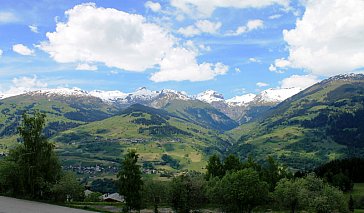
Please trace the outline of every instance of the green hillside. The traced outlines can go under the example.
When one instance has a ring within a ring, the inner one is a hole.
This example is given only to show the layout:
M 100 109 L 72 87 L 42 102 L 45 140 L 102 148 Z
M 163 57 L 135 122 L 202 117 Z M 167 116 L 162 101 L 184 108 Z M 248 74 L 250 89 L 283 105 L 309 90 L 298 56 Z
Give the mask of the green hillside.
M 352 75 L 348 76 L 337 76 L 321 82 L 311 87 L 283 102 L 265 114 L 260 120 L 241 126 L 227 133 L 239 141 L 234 145 L 234 151 L 244 158 L 251 154 L 260 159 L 264 158 L 268 155 L 272 155 L 281 161 L 294 168 L 300 169 L 305 168 L 312 168 L 317 165 L 327 161 L 347 156 L 364 156 L 364 75 Z
M 172 100 L 162 108 L 175 115 L 188 120 L 191 122 L 204 127 L 217 130 L 222 131 L 230 130 L 237 127 L 237 123 L 226 115 L 210 105 L 204 102 L 196 100 L 191 100 L 187 101 L 183 100 Z
M 210 154 L 216 152 L 224 152 L 229 145 L 229 139 L 225 136 L 221 137 L 217 131 L 209 130 L 178 117 L 166 111 L 152 108 L 140 105 L 134 105 L 125 110 L 119 115 L 103 120 L 80 126 L 63 132 L 52 138 L 57 144 L 57 151 L 63 162 L 63 165 L 73 168 L 78 166 L 85 167 L 91 165 L 98 165 L 105 169 L 114 166 L 119 163 L 123 153 L 130 149 L 136 149 L 140 155 L 143 168 L 150 171 L 156 170 L 160 173 L 165 173 L 174 172 L 178 170 L 195 170 L 202 171 Z

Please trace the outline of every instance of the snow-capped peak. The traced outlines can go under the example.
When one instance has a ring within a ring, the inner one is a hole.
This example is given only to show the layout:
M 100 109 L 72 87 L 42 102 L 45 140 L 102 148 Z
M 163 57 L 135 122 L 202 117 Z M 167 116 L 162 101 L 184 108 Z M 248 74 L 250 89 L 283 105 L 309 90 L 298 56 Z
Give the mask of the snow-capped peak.
M 97 97 L 103 100 L 104 101 L 114 101 L 125 98 L 127 95 L 127 94 L 117 90 L 110 91 L 94 90 L 92 91 L 90 91 L 89 94 L 95 97 Z
M 276 88 L 278 89 L 271 88 L 263 91 L 254 98 L 254 102 L 261 103 L 278 103 L 283 101 L 298 93 L 303 90 L 301 88 L 293 87 L 291 88 Z
M 196 99 L 205 102 L 210 103 L 214 102 L 225 101 L 223 95 L 213 90 L 206 90 L 206 91 L 201 93 L 196 96 Z
M 232 106 L 244 106 L 248 104 L 254 100 L 254 99 L 257 95 L 250 93 L 249 94 L 245 94 L 241 96 L 236 96 L 230 99 L 226 100 L 227 103 Z
M 54 89 L 44 89 L 27 92 L 26 94 L 33 95 L 39 95 L 52 96 L 56 95 L 65 96 L 91 96 L 88 92 L 79 88 L 58 88 Z
M 189 100 L 191 99 L 185 91 L 179 91 L 168 89 L 164 89 L 160 91 L 160 95 L 169 97 L 182 100 Z

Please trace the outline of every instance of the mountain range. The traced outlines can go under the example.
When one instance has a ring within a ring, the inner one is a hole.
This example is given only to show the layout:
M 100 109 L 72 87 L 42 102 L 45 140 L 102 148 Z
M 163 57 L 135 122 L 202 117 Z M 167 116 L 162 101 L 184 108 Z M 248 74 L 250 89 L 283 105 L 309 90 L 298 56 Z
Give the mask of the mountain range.
M 358 74 L 333 76 L 302 91 L 296 88 L 265 90 L 256 95 L 248 94 L 226 100 L 217 91 L 209 90 L 194 96 L 190 96 L 183 92 L 171 90 L 152 91 L 142 87 L 135 92 L 126 94 L 119 91 L 86 91 L 78 89 L 52 89 L 31 91 L 12 96 L 5 95 L 0 101 L 0 154 L 5 153 L 17 142 L 16 129 L 24 111 L 37 109 L 47 114 L 47 123 L 44 134 L 57 144 L 57 151 L 64 165 L 70 168 L 86 168 L 96 165 L 104 169 L 111 168 L 119 162 L 122 153 L 131 148 L 137 149 L 143 163 L 143 168 L 167 173 L 187 169 L 202 171 L 210 154 L 217 153 L 224 155 L 231 153 L 238 154 L 240 158 L 244 159 L 251 155 L 260 162 L 270 155 L 293 169 L 308 169 L 330 160 L 350 156 L 364 156 L 364 75 Z

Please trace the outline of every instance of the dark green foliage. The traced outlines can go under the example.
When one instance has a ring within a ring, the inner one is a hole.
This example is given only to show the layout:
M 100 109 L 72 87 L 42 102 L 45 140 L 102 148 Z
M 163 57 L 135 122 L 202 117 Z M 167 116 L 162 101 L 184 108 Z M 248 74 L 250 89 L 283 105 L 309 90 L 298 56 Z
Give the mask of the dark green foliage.
M 169 204 L 170 196 L 170 188 L 171 186 L 169 182 L 161 181 L 146 180 L 143 185 L 143 193 L 142 191 L 144 205 L 147 207 L 153 206 L 154 212 L 158 212 L 158 208 L 160 204 L 165 204 L 163 205 Z
M 285 167 L 284 167 L 276 162 L 273 157 L 269 156 L 267 159 L 266 163 L 263 167 L 261 173 L 261 175 L 264 181 L 266 181 L 269 185 L 269 189 L 271 192 L 275 190 L 274 189 L 279 180 L 280 180 L 289 176 L 290 176 L 290 174 Z
M 127 154 L 124 157 L 124 159 L 121 164 L 121 168 L 117 176 L 118 178 L 119 189 L 119 193 L 125 197 L 125 204 L 128 211 L 135 210 L 140 210 L 141 206 L 142 196 L 141 198 L 141 193 L 143 182 L 141 178 L 141 172 L 140 167 L 137 163 L 139 157 L 135 150 L 129 150 Z
M 152 125 L 160 125 L 168 123 L 166 121 L 166 120 L 158 115 L 154 114 L 152 114 L 150 119 L 142 118 L 138 118 L 132 121 L 133 123 L 138 124 L 149 126 Z
M 188 213 L 192 210 L 198 209 L 202 206 L 207 202 L 207 198 L 204 192 L 204 189 L 206 185 L 205 179 L 200 175 L 195 176 L 191 174 L 183 174 L 179 176 L 172 179 L 172 183 L 171 190 L 171 202 L 173 207 L 176 212 L 181 213 Z
M 102 199 L 101 198 L 103 194 L 99 192 L 93 192 L 91 193 L 85 197 L 84 201 L 87 202 L 100 202 Z
M 162 160 L 168 164 L 173 168 L 175 169 L 179 169 L 181 166 L 179 162 L 179 160 L 175 159 L 169 155 L 165 154 L 163 154 L 161 158 Z
M 237 171 L 242 169 L 242 165 L 239 159 L 239 158 L 234 155 L 230 154 L 229 156 L 225 158 L 223 168 L 225 174 L 232 171 Z
M 99 192 L 103 194 L 110 193 L 114 193 L 118 191 L 117 186 L 115 181 L 111 179 L 103 178 L 105 179 L 97 179 L 93 181 L 92 181 L 90 189 L 92 191 Z
M 354 212 L 354 201 L 352 195 L 350 195 L 349 202 L 348 203 L 348 207 L 350 212 Z
M 208 163 L 206 167 L 207 171 L 206 174 L 206 178 L 209 179 L 214 177 L 218 177 L 221 178 L 225 174 L 224 170 L 223 165 L 221 162 L 220 158 L 217 154 L 213 154 L 209 159 Z
M 84 188 L 77 179 L 75 175 L 73 173 L 69 172 L 64 172 L 66 173 L 62 174 L 60 180 L 56 184 L 52 186 L 51 190 L 54 200 L 58 202 L 75 201 L 80 201 L 84 200 Z
M 145 128 L 140 127 L 138 131 L 140 132 L 138 133 L 146 133 L 153 136 L 164 136 L 183 135 L 191 135 L 191 134 L 183 130 L 177 128 L 177 127 L 167 125 L 165 126 L 152 126 Z
M 303 178 L 289 180 L 283 179 L 278 183 L 274 193 L 276 199 L 283 209 L 288 207 L 292 213 L 299 209 L 301 210 L 305 210 L 309 212 L 325 213 L 334 212 L 348 212 L 348 204 L 344 195 L 340 190 L 331 186 L 323 181 L 312 174 L 310 174 Z
M 346 191 L 350 191 L 353 186 L 353 182 L 364 182 L 364 159 L 358 158 L 351 158 L 345 159 L 330 161 L 329 163 L 317 167 L 314 171 L 318 176 L 323 178 L 333 185 L 338 187 L 342 190 Z
M 263 204 L 267 201 L 269 192 L 268 188 L 268 184 L 260 179 L 258 172 L 252 169 L 245 169 L 238 171 L 229 172 L 220 180 L 216 180 L 215 184 L 213 185 L 210 193 L 212 196 L 214 201 L 220 204 L 223 209 L 228 212 L 250 212 L 256 207 Z
M 4 187 L 5 192 L 10 193 L 13 195 L 27 196 L 33 198 L 45 198 L 50 192 L 52 185 L 58 181 L 60 177 L 61 168 L 58 160 L 53 150 L 54 148 L 54 144 L 48 142 L 42 133 L 45 123 L 45 115 L 35 111 L 32 116 L 23 113 L 23 119 L 22 123 L 18 129 L 20 134 L 22 143 L 18 145 L 15 149 L 11 150 L 9 154 L 6 158 L 2 168 L 0 168 L 0 173 L 4 173 L 4 182 L 7 183 Z M 14 181 L 16 181 L 18 185 L 14 186 Z M 11 171 L 11 168 L 16 171 Z

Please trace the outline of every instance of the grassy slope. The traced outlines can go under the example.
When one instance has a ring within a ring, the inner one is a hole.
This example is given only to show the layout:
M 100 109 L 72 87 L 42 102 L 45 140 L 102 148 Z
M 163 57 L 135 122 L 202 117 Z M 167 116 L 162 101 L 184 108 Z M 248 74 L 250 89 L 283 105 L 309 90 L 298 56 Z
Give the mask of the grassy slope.
M 160 162 L 163 162 L 161 158 L 163 154 L 167 154 L 180 162 L 182 169 L 202 171 L 207 159 L 207 152 L 222 149 L 227 145 L 228 138 L 224 135 L 221 139 L 216 131 L 206 129 L 200 126 L 185 121 L 176 117 L 170 117 L 167 121 L 168 125 L 175 127 L 188 133 L 189 135 L 179 134 L 168 136 L 153 136 L 146 133 L 139 133 L 139 128 L 145 128 L 149 126 L 145 125 L 132 123 L 137 118 L 151 119 L 151 114 L 147 113 L 142 113 L 137 117 L 126 115 L 115 116 L 104 120 L 91 123 L 64 132 L 51 139 L 57 142 L 58 150 L 61 157 L 67 164 L 71 164 L 79 162 L 90 163 L 90 164 L 97 163 L 105 165 L 120 161 L 121 153 L 125 153 L 129 149 L 136 149 L 140 156 L 141 162 L 149 162 L 156 163 L 155 167 L 159 169 L 164 169 L 168 171 L 177 171 L 169 165 L 156 165 Z M 74 140 L 68 138 L 66 143 L 62 142 L 65 137 L 70 135 L 79 135 L 83 136 Z M 138 143 L 129 140 L 137 139 L 142 140 Z
M 309 120 L 324 112 L 332 116 L 345 112 L 354 112 L 359 109 L 363 109 L 363 104 L 355 102 L 351 102 L 354 96 L 363 98 L 363 94 L 346 93 L 341 90 L 349 85 L 350 89 L 354 88 L 358 91 L 364 91 L 364 83 L 361 79 L 357 81 L 339 81 L 316 85 L 295 96 L 279 105 L 274 109 L 268 112 L 265 119 L 244 125 L 228 132 L 226 134 L 239 141 L 235 146 L 234 150 L 244 157 L 250 154 L 261 160 L 268 155 L 272 155 L 294 168 L 310 168 L 324 162 L 345 156 L 347 152 L 346 146 L 336 143 L 325 131 L 325 127 L 315 128 L 307 128 L 301 125 L 302 121 Z M 337 107 L 334 103 L 340 103 L 346 101 L 344 105 Z

